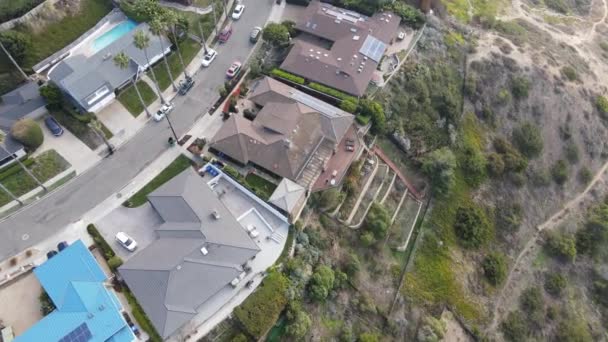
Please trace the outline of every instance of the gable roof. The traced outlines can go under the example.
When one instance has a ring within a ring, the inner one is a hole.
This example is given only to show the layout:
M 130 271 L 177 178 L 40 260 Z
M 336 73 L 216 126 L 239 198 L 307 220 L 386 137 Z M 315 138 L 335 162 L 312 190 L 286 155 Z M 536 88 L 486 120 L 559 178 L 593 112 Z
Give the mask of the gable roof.
M 150 59 L 164 53 L 163 48 L 167 49 L 171 44 L 166 37 L 162 36 L 162 47 L 157 36 L 151 34 L 148 24 L 142 23 L 135 28 L 122 36 L 90 57 L 79 55 L 72 56 L 61 62 L 49 72 L 49 78 L 59 85 L 67 92 L 85 109 L 89 109 L 102 100 L 105 96 L 97 97 L 93 94 L 105 92 L 111 93 L 124 84 L 131 78 L 136 75 L 138 67 L 147 65 L 144 51 L 136 48 L 133 42 L 134 36 L 137 31 L 142 31 L 150 36 L 149 46 L 147 52 Z M 121 69 L 114 64 L 113 57 L 123 51 L 130 59 L 130 63 L 127 69 Z
M 21 335 L 16 337 L 15 342 L 62 341 L 69 335 L 88 334 L 92 337 L 87 341 L 101 342 L 110 340 L 116 342 L 132 342 L 135 338 L 120 312 L 121 308 L 120 302 L 105 286 L 106 275 L 83 243 L 80 239 L 35 269 L 34 273 L 56 307 L 56 309 Z
M 338 144 L 355 119 L 353 115 L 284 84 L 271 78 L 265 77 L 255 82 L 249 99 L 262 107 L 254 121 L 250 121 L 240 116 L 231 116 L 211 140 L 211 147 L 244 164 L 252 162 L 280 176 L 295 180 L 300 172 L 304 168 L 322 139 L 327 139 Z
M 157 230 L 157 240 L 136 254 L 119 268 L 120 273 L 154 325 L 163 338 L 168 337 L 197 314 L 199 308 L 218 292 L 224 288 L 243 271 L 242 265 L 258 253 L 260 249 L 208 185 L 190 167 L 149 195 L 149 201 L 165 222 Z M 204 247 L 208 251 L 205 256 L 200 250 Z M 220 218 L 215 218 L 215 212 Z
M 305 195 L 305 189 L 300 185 L 286 178 L 282 178 L 284 179 L 279 183 L 277 187 L 270 197 L 268 202 L 270 203 L 287 212 L 287 213 L 291 213 L 293 209 L 297 207 L 300 203 Z
M 356 96 L 360 96 L 364 94 L 378 64 L 387 46 L 395 36 L 400 22 L 399 16 L 386 12 L 379 12 L 370 17 L 314 0 L 295 24 L 298 31 L 328 40 L 332 43 L 331 47 L 327 48 L 311 42 L 296 38 L 296 42 L 281 66 L 282 69 Z

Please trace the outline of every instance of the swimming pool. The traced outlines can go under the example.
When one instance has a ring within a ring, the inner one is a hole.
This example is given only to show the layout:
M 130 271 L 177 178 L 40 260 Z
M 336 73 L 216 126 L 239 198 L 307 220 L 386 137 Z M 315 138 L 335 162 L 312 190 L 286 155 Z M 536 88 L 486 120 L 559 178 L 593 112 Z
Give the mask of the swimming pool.
M 95 53 L 102 49 L 106 47 L 118 39 L 125 34 L 129 32 L 134 29 L 137 25 L 136 21 L 131 20 L 127 20 L 119 24 L 110 30 L 94 40 L 92 47 Z

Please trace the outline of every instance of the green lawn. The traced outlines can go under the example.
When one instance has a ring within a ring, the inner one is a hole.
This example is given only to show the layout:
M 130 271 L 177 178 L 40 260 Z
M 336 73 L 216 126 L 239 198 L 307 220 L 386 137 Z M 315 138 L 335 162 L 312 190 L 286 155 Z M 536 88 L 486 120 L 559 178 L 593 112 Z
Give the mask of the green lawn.
M 70 164 L 54 150 L 49 150 L 36 157 L 31 165 L 27 166 L 42 183 L 52 178 L 63 171 L 69 168 Z M 22 170 L 2 180 L 2 184 L 17 197 L 25 194 L 37 187 L 37 183 L 25 171 Z M 11 200 L 10 196 L 1 190 L 0 195 L 0 206 L 4 205 L 10 202 Z
M 147 196 L 162 185 L 189 167 L 193 163 L 190 159 L 183 155 L 180 155 L 168 166 L 159 174 L 134 195 L 122 204 L 127 207 L 138 207 L 144 204 L 147 200 Z
M 186 39 L 179 43 L 183 59 L 185 64 L 188 65 L 202 47 L 199 43 L 191 39 Z M 167 73 L 164 61 L 160 60 L 153 69 L 156 75 L 160 88 L 164 90 L 171 85 L 170 79 Z M 170 69 L 175 80 L 182 72 L 183 70 L 178 54 L 174 51 L 167 57 Z M 154 39 L 156 38 L 152 37 L 150 38 Z
M 89 148 L 94 149 L 103 143 L 92 130 L 88 126 L 86 122 L 77 119 L 63 110 L 51 112 L 51 115 L 65 128 L 73 134 L 89 147 Z M 102 124 L 102 129 L 104 132 L 107 139 L 109 139 L 114 135 Z
M 29 34 L 32 42 L 32 51 L 26 56 L 25 67 L 31 67 L 45 58 L 56 52 L 75 40 L 84 33 L 91 28 L 113 8 L 110 0 L 82 0 L 80 3 L 80 10 L 78 15 L 68 16 L 57 22 L 46 25 L 40 32 L 34 33 L 26 28 L 21 30 L 24 33 Z
M 135 117 L 139 116 L 144 110 L 144 107 L 142 106 L 136 91 L 132 85 L 123 90 L 118 96 L 118 99 L 123 106 Z M 140 80 L 137 82 L 137 86 L 140 92 L 144 102 L 148 106 L 157 99 L 157 95 L 155 93 L 146 82 Z
M 271 196 L 276 187 L 276 185 L 261 177 L 255 174 L 251 173 L 245 177 L 246 182 L 249 187 L 257 190 L 255 192 L 262 196 L 266 201 Z

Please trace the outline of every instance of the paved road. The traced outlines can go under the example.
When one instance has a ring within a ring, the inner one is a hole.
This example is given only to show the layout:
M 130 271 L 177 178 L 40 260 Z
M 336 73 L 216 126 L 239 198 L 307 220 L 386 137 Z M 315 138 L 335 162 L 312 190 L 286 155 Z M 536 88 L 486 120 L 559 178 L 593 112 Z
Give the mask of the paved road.
M 105 199 L 117 192 L 164 151 L 168 148 L 167 139 L 171 134 L 166 121 L 158 123 L 151 121 L 115 154 L 103 160 L 95 167 L 73 180 L 65 186 L 18 213 L 0 222 L 0 261 L 5 259 L 48 238 L 71 223 L 78 221 L 83 215 Z M 186 97 L 177 97 L 174 101 L 176 108 L 171 115 L 173 125 L 180 136 L 187 132 L 194 122 L 203 115 L 218 98 L 218 89 L 225 80 L 225 71 L 234 60 L 244 61 L 248 56 L 252 48 L 248 38 L 251 29 L 255 26 L 263 26 L 269 16 L 274 0 L 244 0 L 246 9 L 241 19 L 233 23 L 233 34 L 227 43 L 216 48 L 219 54 L 213 64 L 195 75 L 196 84 Z M 23 240 L 24 233 L 30 236 L 27 240 Z

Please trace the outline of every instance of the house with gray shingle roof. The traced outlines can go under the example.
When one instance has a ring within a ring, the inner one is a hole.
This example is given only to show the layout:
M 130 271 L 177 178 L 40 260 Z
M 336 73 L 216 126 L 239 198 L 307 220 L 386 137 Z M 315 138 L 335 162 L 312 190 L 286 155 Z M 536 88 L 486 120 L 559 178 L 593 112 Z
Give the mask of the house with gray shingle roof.
M 261 108 L 253 122 L 237 114 L 230 117 L 211 140 L 210 148 L 243 165 L 252 163 L 270 172 L 291 180 L 307 188 L 322 169 L 324 163 L 331 155 L 332 151 L 340 142 L 354 122 L 353 115 L 276 80 L 266 77 L 258 80 L 252 85 L 249 100 Z
M 163 44 L 160 43 L 158 37 L 154 37 L 151 33 L 149 27 L 146 23 L 142 23 L 90 57 L 83 54 L 70 56 L 52 68 L 49 73 L 49 78 L 62 89 L 65 94 L 82 110 L 86 112 L 98 112 L 113 101 L 116 96 L 116 91 L 124 87 L 135 77 L 149 66 L 143 50 L 137 49 L 133 42 L 134 34 L 138 31 L 142 31 L 151 36 L 147 53 L 152 65 L 164 55 L 170 53 L 171 42 L 162 35 Z M 121 69 L 114 64 L 113 57 L 123 51 L 130 59 L 130 63 L 127 69 Z
M 237 220 L 207 184 L 193 170 L 189 168 L 159 188 L 148 196 L 148 201 L 165 222 L 156 229 L 157 239 L 148 246 L 138 252 L 119 268 L 119 273 L 135 296 L 156 329 L 163 338 L 167 338 L 195 317 L 216 294 L 230 286 L 232 281 L 245 272 L 246 264 L 257 255 L 260 249 Z

